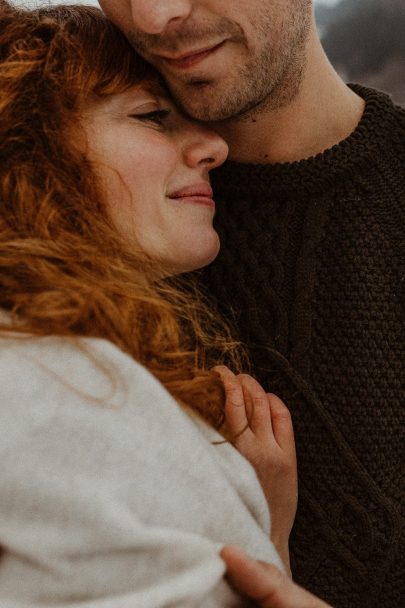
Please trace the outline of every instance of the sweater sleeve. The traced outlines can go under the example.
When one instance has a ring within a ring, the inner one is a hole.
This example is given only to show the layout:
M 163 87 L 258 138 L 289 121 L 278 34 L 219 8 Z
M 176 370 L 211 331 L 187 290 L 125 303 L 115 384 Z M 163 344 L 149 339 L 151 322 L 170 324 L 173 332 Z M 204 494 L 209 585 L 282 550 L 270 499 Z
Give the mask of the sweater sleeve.
M 39 358 L 14 357 L 12 350 L 0 357 L 0 463 L 0 540 L 3 551 L 0 567 L 0 603 L 3 608 L 43 607 L 76 608 L 145 608 L 202 606 L 206 608 L 235 605 L 235 596 L 222 579 L 224 567 L 218 555 L 219 545 L 202 535 L 171 526 L 147 515 L 154 496 L 159 501 L 160 470 L 154 459 L 154 438 L 147 434 L 148 425 L 161 431 L 163 444 L 172 439 L 163 410 L 161 423 L 138 418 L 137 408 L 113 403 L 90 403 L 83 391 L 82 379 L 91 377 L 90 388 L 94 385 L 97 373 L 89 362 L 75 360 L 70 369 L 59 366 L 67 383 L 73 379 L 66 374 L 77 373 L 79 390 L 73 390 Z M 163 398 L 145 373 L 137 379 L 146 385 L 146 401 Z M 51 358 L 68 357 L 69 353 L 58 351 Z

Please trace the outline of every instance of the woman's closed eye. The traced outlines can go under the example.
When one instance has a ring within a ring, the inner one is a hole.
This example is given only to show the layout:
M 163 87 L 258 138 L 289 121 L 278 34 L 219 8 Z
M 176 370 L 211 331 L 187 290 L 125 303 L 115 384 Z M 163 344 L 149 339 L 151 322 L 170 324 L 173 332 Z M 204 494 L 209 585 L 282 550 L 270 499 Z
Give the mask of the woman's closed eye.
M 155 110 L 148 112 L 140 113 L 136 114 L 132 114 L 131 117 L 144 122 L 149 122 L 155 124 L 159 126 L 165 126 L 165 120 L 170 116 L 171 111 L 168 107 L 167 109 Z

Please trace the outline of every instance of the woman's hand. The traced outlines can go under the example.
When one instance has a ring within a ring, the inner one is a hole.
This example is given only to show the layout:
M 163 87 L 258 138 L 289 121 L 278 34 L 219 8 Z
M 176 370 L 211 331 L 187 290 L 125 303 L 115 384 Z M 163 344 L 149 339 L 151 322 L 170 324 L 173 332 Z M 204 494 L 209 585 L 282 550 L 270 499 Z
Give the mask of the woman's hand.
M 298 492 L 297 487 L 297 470 L 293 428 L 289 410 L 279 398 L 272 394 L 267 394 L 258 382 L 247 374 L 234 375 L 226 366 L 216 366 L 215 370 L 220 376 L 223 382 L 226 394 L 225 412 L 226 422 L 226 430 L 230 433 L 232 443 L 238 450 L 253 466 L 263 489 L 271 515 L 271 538 L 286 566 L 289 571 L 288 540 L 296 513 Z
M 239 592 L 249 598 L 256 601 L 261 608 L 331 608 L 328 604 L 297 585 L 273 565 L 251 559 L 238 548 L 231 546 L 225 546 L 220 554 L 227 567 L 226 577 L 232 586 Z

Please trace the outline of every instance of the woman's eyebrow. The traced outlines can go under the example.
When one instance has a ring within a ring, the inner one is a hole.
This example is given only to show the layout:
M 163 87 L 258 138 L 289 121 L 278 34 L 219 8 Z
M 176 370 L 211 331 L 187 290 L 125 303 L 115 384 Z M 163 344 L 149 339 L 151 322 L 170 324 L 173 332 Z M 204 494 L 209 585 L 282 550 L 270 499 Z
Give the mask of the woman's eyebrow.
M 144 86 L 146 90 L 152 94 L 161 97 L 170 97 L 170 94 L 166 86 L 157 78 L 153 78 L 145 81 Z

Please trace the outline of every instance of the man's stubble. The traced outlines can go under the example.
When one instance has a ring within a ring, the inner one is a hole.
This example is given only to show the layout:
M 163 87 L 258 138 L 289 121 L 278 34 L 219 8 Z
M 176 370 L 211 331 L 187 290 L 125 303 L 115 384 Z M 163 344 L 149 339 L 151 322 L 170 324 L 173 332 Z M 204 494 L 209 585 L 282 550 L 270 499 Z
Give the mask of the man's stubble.
M 198 120 L 216 122 L 231 120 L 245 121 L 265 111 L 275 110 L 287 105 L 295 98 L 299 91 L 306 64 L 306 47 L 311 25 L 311 0 L 291 0 L 290 9 L 273 35 L 274 25 L 277 21 L 271 10 L 264 8 L 252 18 L 252 25 L 259 42 L 255 47 L 247 41 L 242 31 L 234 24 L 225 20 L 218 26 L 215 32 L 209 31 L 210 35 L 231 32 L 232 36 L 227 44 L 242 45 L 246 56 L 244 63 L 238 67 L 232 66 L 223 80 L 186 76 L 175 78 L 167 77 L 167 84 L 176 101 L 187 114 Z M 201 31 L 186 30 L 183 35 L 165 46 L 166 50 L 177 50 L 177 46 L 192 40 L 203 40 L 203 27 Z M 135 34 L 131 36 L 134 46 L 141 52 L 148 48 L 146 39 Z

